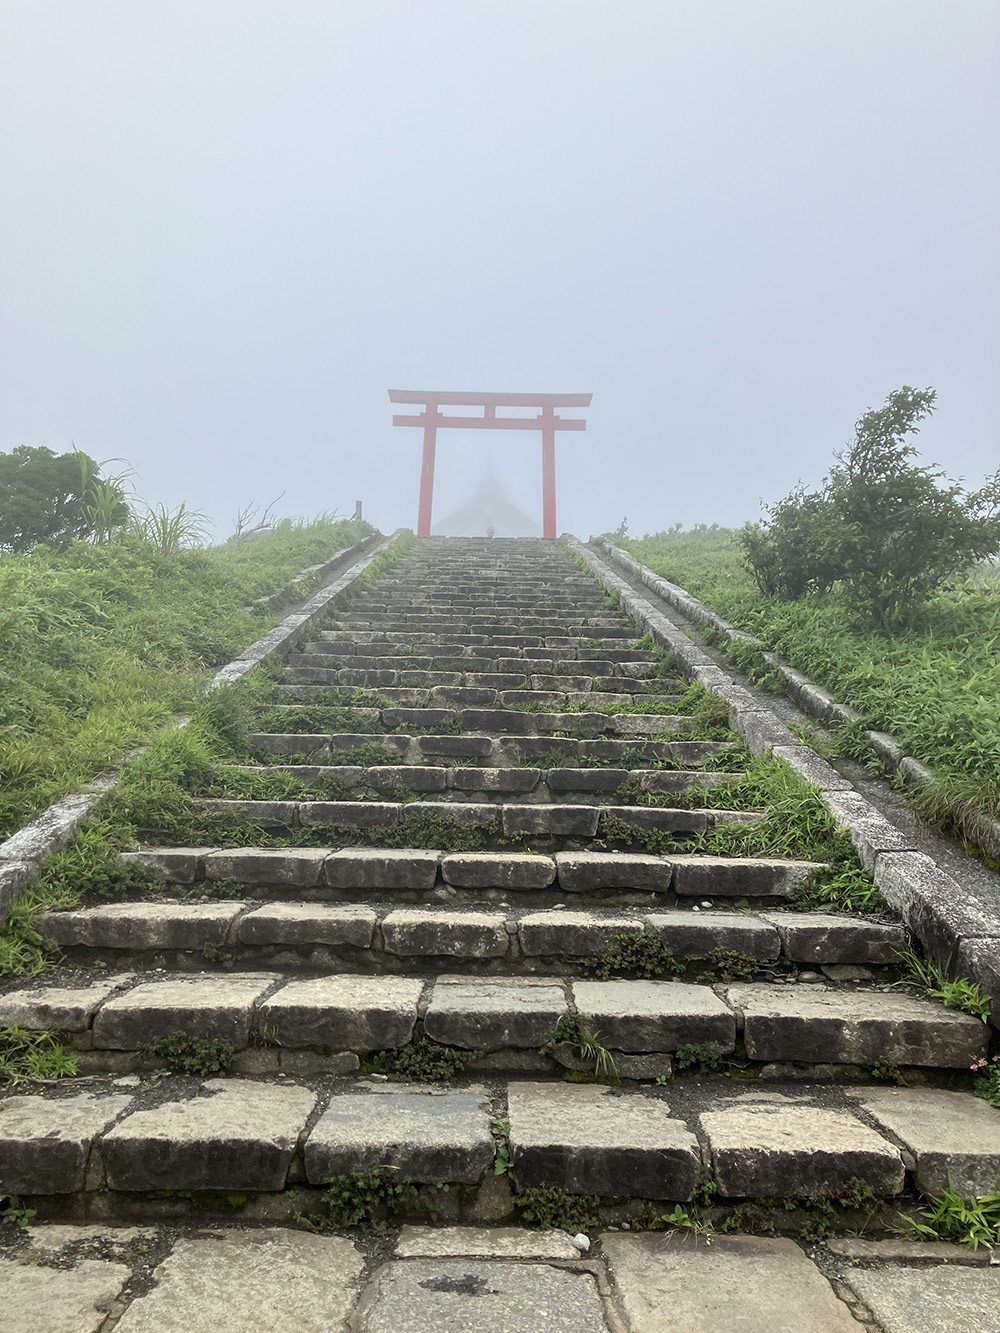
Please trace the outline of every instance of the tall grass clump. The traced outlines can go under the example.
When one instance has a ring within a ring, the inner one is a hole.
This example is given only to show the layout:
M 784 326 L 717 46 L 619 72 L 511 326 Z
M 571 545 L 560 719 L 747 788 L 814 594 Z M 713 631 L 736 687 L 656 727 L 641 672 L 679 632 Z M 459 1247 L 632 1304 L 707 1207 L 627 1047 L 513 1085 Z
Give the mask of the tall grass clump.
M 227 662 L 272 627 L 279 617 L 254 602 L 286 588 L 299 572 L 371 533 L 370 525 L 328 517 L 311 522 L 284 521 L 250 541 L 200 548 L 190 546 L 199 518 L 183 508 L 164 512 L 147 531 L 127 528 L 112 541 L 70 541 L 63 550 L 40 544 L 28 553 L 0 553 L 0 838 L 5 837 L 56 799 L 110 764 L 130 747 L 147 740 L 202 689 L 207 674 Z M 309 582 L 295 585 L 299 596 L 310 592 Z M 103 518 L 117 522 L 111 509 Z

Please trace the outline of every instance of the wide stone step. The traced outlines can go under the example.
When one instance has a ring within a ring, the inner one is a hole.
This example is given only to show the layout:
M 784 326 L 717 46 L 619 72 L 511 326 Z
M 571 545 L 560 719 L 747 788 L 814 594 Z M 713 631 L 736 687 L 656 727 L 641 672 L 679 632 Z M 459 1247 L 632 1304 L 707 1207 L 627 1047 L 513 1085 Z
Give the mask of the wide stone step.
M 627 676 L 631 678 L 654 679 L 658 673 L 657 664 L 640 658 L 626 658 L 619 661 L 606 657 L 568 656 L 564 649 L 493 651 L 488 656 L 472 652 L 434 655 L 424 652 L 401 654 L 292 653 L 288 655 L 284 677 L 290 684 L 300 680 L 302 671 L 323 672 L 328 683 L 336 685 L 340 671 L 377 671 L 389 673 L 437 672 L 483 674 L 538 675 L 591 680 L 595 677 Z M 414 682 L 385 680 L 386 684 Z
M 497 1085 L 492 1091 L 463 1083 L 452 1088 L 305 1082 L 287 1076 L 279 1083 L 246 1077 L 160 1080 L 152 1103 L 141 1092 L 94 1079 L 81 1089 L 33 1090 L 6 1098 L 0 1112 L 0 1143 L 7 1190 L 40 1209 L 101 1199 L 105 1217 L 130 1207 L 129 1217 L 163 1215 L 163 1191 L 217 1191 L 224 1194 L 271 1195 L 295 1186 L 291 1207 L 311 1206 L 329 1178 L 388 1166 L 416 1183 L 468 1187 L 467 1205 L 487 1196 L 472 1188 L 495 1179 L 498 1144 L 509 1158 L 513 1190 L 554 1187 L 572 1194 L 685 1203 L 707 1177 L 721 1200 L 836 1198 L 850 1193 L 860 1179 L 878 1196 L 892 1199 L 910 1184 L 938 1190 L 948 1177 L 964 1192 L 985 1194 L 995 1185 L 1000 1125 L 990 1109 L 969 1094 L 923 1089 L 859 1091 L 797 1087 L 773 1095 L 706 1085 L 639 1089 L 525 1080 Z M 514 1213 L 510 1192 L 493 1190 L 494 1219 Z M 943 1130 L 933 1138 L 927 1128 L 936 1120 Z
M 676 706 L 682 701 L 683 694 L 655 692 L 652 688 L 640 692 L 593 689 L 585 691 L 549 690 L 534 687 L 529 681 L 529 688 L 502 689 L 474 685 L 398 686 L 384 677 L 396 677 L 397 673 L 346 671 L 337 672 L 342 679 L 339 684 L 351 687 L 352 706 L 381 707 L 384 701 L 419 707 L 460 707 L 518 709 L 531 708 L 641 711 L 643 706 Z M 277 688 L 289 705 L 323 698 L 328 693 L 321 685 L 302 686 L 279 684 Z M 261 706 L 270 713 L 284 703 Z M 598 678 L 600 684 L 614 684 L 606 678 Z
M 271 801 L 207 799 L 196 802 L 198 809 L 264 828 L 334 828 L 343 829 L 402 828 L 425 821 L 428 816 L 467 827 L 487 829 L 498 836 L 588 839 L 612 836 L 613 821 L 633 828 L 673 833 L 679 836 L 701 834 L 713 827 L 732 822 L 746 822 L 745 812 L 644 806 L 555 803 L 481 803 L 444 800 L 381 801 L 359 800 Z M 435 770 L 420 768 L 416 776 L 422 777 Z
M 130 1067 L 116 1052 L 133 1053 L 148 1042 L 181 1031 L 198 1040 L 222 1041 L 249 1053 L 240 1066 L 256 1071 L 279 1068 L 279 1051 L 313 1053 L 317 1068 L 349 1069 L 343 1055 L 399 1048 L 422 1038 L 467 1052 L 492 1053 L 493 1067 L 503 1068 L 521 1052 L 534 1052 L 534 1065 L 542 1071 L 559 1069 L 558 1024 L 569 1014 L 608 1051 L 623 1076 L 649 1078 L 671 1069 L 667 1057 L 691 1047 L 731 1056 L 742 1037 L 748 1060 L 779 1067 L 794 1062 L 871 1066 L 879 1064 L 966 1070 L 986 1053 L 989 1037 L 985 1025 L 974 1017 L 909 994 L 878 989 L 845 990 L 817 984 L 757 983 L 713 986 L 668 980 L 584 980 L 547 976 L 482 977 L 336 973 L 296 980 L 257 971 L 231 974 L 169 975 L 146 981 L 126 976 L 106 978 L 96 987 L 92 1010 L 84 1001 L 81 986 L 63 998 L 54 986 L 43 999 L 51 1015 L 71 1009 L 79 1026 L 66 1032 L 89 1069 Z M 30 999 L 21 996 L 21 1011 L 30 1010 Z
M 552 855 L 498 851 L 444 853 L 437 850 L 367 847 L 336 849 L 323 847 L 213 848 L 158 848 L 127 854 L 172 884 L 206 883 L 208 893 L 213 883 L 235 881 L 268 896 L 288 890 L 305 891 L 308 897 L 325 899 L 375 893 L 428 893 L 439 887 L 454 891 L 477 890 L 507 892 L 550 890 L 555 894 L 605 895 L 609 894 L 672 895 L 682 899 L 723 897 L 752 901 L 784 898 L 823 866 L 815 862 L 785 859 L 674 855 L 666 856 L 563 850 Z
M 801 964 L 832 969 L 830 976 L 876 976 L 871 968 L 895 967 L 906 946 L 901 926 L 832 914 L 786 912 L 760 913 L 667 909 L 651 911 L 625 907 L 576 910 L 559 905 L 542 910 L 489 907 L 431 907 L 303 902 L 263 902 L 249 897 L 244 900 L 115 903 L 49 915 L 44 921 L 45 932 L 75 961 L 124 966 L 167 966 L 183 970 L 261 965 L 279 968 L 391 970 L 434 958 L 499 972 L 585 974 L 587 963 L 638 937 L 655 933 L 674 960 L 705 959 L 718 950 L 763 963 Z M 59 994 L 44 986 L 12 993 L 0 1001 L 0 1026 L 73 1027 L 80 1012 L 73 987 Z M 90 986 L 82 987 L 80 1004 L 101 998 Z

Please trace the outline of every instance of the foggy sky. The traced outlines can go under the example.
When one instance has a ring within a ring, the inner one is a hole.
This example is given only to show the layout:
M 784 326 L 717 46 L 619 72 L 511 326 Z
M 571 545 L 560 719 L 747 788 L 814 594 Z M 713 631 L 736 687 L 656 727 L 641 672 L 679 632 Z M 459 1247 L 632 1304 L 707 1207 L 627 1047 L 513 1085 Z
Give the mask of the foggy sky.
M 387 388 L 594 392 L 587 432 L 558 440 L 559 527 L 585 536 L 628 519 L 633 533 L 696 522 L 741 523 L 800 480 L 817 483 L 863 410 L 903 383 L 939 389 L 939 412 L 919 437 L 927 456 L 974 483 L 998 465 L 998 165 L 1000 5 L 990 0 L 391 0 L 0 0 L 0 450 L 23 443 L 128 458 L 143 498 L 207 510 L 224 538 L 236 508 L 287 491 L 281 513 L 352 508 L 357 497 L 382 530 L 415 525 L 420 434 L 392 427 Z M 491 463 L 512 499 L 538 516 L 541 455 L 537 435 L 445 432 L 440 436 L 435 516 L 463 503 Z

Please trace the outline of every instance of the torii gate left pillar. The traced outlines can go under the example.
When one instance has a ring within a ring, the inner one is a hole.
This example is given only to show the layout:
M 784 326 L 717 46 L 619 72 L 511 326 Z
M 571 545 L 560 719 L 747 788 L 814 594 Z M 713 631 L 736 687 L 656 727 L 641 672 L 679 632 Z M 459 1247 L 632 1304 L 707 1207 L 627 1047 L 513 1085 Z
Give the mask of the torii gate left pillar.
M 391 402 L 423 405 L 424 411 L 416 416 L 393 415 L 393 425 L 422 426 L 424 434 L 417 531 L 420 536 L 430 536 L 437 428 L 540 430 L 542 437 L 542 489 L 543 537 L 556 538 L 555 437 L 558 430 L 586 430 L 586 421 L 579 418 L 563 418 L 556 414 L 555 407 L 586 407 L 591 403 L 592 394 L 498 394 L 389 390 Z M 483 416 L 463 417 L 442 415 L 438 409 L 442 404 L 483 407 Z M 497 407 L 537 407 L 540 413 L 533 418 L 497 416 Z

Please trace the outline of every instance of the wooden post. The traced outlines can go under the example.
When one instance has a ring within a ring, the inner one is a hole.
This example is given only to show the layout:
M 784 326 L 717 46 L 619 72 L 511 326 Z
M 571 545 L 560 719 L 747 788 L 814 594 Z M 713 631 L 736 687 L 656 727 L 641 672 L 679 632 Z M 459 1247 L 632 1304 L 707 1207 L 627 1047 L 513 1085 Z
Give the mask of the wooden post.
M 427 403 L 425 416 L 422 463 L 419 497 L 417 536 L 430 536 L 431 527 L 436 447 L 437 413 L 436 404 Z
M 543 538 L 553 539 L 557 536 L 555 473 L 555 416 L 553 408 L 550 404 L 544 404 L 541 415 L 542 451 L 542 490 Z

